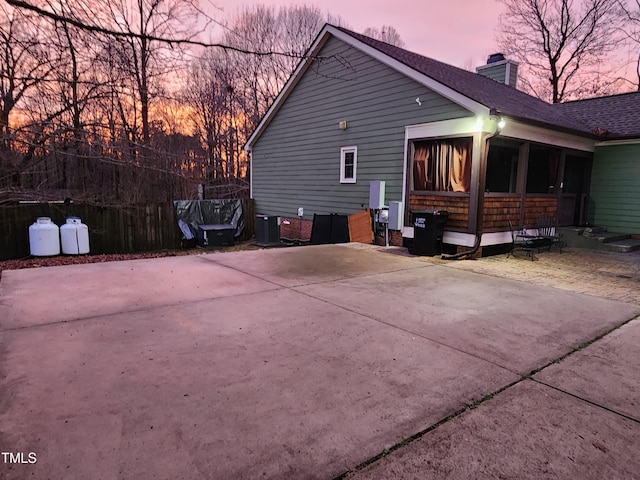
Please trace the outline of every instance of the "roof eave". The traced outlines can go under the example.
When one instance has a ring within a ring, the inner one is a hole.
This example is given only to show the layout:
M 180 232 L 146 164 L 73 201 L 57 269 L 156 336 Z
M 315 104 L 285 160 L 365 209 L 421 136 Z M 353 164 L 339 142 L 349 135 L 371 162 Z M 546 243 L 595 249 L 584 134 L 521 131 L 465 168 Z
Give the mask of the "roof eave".
M 603 140 L 602 136 L 589 131 L 568 127 L 562 125 L 554 124 L 529 118 L 513 115 L 492 109 L 492 111 L 497 115 L 520 122 L 547 129 L 584 137 L 593 140 Z
M 618 135 L 612 135 L 600 136 L 597 145 L 604 145 L 614 143 L 626 144 L 629 143 L 640 143 L 640 133 L 636 134 Z

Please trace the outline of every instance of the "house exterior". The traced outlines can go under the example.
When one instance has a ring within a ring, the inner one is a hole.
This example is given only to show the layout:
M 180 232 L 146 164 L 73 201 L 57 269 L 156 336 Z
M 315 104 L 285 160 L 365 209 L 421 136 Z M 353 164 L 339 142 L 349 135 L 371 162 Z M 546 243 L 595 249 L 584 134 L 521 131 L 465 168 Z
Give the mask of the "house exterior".
M 311 47 L 307 59 L 300 64 L 245 146 L 251 157 L 251 193 L 258 213 L 283 217 L 283 235 L 308 237 L 313 214 L 352 214 L 368 207 L 370 181 L 386 182 L 386 202 L 402 201 L 404 226 L 391 237 L 396 244 L 413 237 L 411 210 L 443 209 L 449 212 L 444 241 L 453 251 L 511 243 L 509 221 L 516 227 L 532 227 L 540 214 L 552 215 L 561 226 L 593 222 L 633 233 L 640 233 L 640 171 L 640 92 L 553 106 L 517 90 L 517 64 L 497 55 L 475 73 L 466 71 L 335 26 L 326 25 Z

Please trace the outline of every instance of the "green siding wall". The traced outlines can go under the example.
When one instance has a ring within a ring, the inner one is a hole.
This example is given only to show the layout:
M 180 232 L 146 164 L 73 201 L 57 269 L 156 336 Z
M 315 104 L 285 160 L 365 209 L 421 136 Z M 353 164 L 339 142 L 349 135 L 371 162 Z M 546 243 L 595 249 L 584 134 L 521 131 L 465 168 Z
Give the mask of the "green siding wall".
M 386 184 L 386 201 L 401 200 L 404 158 L 404 126 L 469 116 L 470 112 L 435 93 L 337 39 L 331 37 L 320 53 L 320 61 L 307 71 L 253 147 L 252 154 L 253 195 L 256 205 L 256 212 L 271 215 L 296 216 L 298 207 L 304 207 L 305 218 L 310 219 L 314 213 L 323 214 L 329 213 L 350 214 L 368 206 L 369 184 L 371 180 L 384 180 Z M 357 184 L 340 184 L 340 148 L 357 145 Z M 339 130 L 339 121 L 347 121 L 347 130 Z M 422 107 L 415 101 L 418 96 L 422 100 Z
M 518 65 L 512 64 L 511 65 L 509 81 L 509 85 L 515 88 L 517 88 L 518 75 L 518 69 L 519 69 Z
M 492 79 L 501 83 L 505 83 L 506 69 L 506 64 L 504 63 L 499 64 L 500 65 L 482 66 L 478 71 L 478 73 L 484 76 Z
M 595 225 L 604 226 L 610 231 L 624 233 L 633 233 L 640 234 L 640 144 L 615 146 L 597 147 L 594 154 L 589 206 L 590 217 Z

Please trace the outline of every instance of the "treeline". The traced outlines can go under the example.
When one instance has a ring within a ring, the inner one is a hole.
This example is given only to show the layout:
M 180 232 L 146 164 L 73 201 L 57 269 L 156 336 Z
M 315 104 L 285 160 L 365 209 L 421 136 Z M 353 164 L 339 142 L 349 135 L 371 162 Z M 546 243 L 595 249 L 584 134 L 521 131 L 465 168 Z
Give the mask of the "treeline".
M 0 204 L 23 200 L 59 200 L 67 198 L 88 203 L 121 205 L 196 197 L 199 184 L 205 184 L 208 196 L 241 197 L 248 196 L 248 164 L 243 145 L 326 21 L 341 23 L 339 19 L 326 17 L 318 8 L 293 6 L 280 9 L 262 6 L 247 8 L 223 23 L 207 16 L 195 0 L 112 0 L 108 2 L 45 0 L 30 2 L 35 8 L 15 8 L 5 3 L 0 4 Z M 212 32 L 216 32 L 215 47 L 198 46 Z

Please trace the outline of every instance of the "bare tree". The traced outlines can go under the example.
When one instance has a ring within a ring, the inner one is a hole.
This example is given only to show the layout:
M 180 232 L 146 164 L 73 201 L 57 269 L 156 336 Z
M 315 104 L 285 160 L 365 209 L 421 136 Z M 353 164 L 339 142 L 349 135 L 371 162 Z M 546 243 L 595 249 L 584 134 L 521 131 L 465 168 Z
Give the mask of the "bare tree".
M 625 17 L 625 22 L 622 30 L 627 38 L 631 43 L 632 56 L 633 58 L 632 62 L 635 66 L 635 86 L 639 92 L 640 90 L 640 0 L 619 0 L 619 5 Z
M 600 94 L 609 89 L 616 80 L 611 55 L 621 40 L 619 29 L 621 18 L 617 0 L 586 0 L 579 2 L 568 0 L 499 0 L 507 7 L 500 19 L 500 33 L 498 40 L 503 52 L 519 62 L 524 73 L 522 80 L 525 89 L 540 98 L 556 103 L 569 99 Z
M 158 80 L 176 68 L 176 49 L 172 49 L 167 44 L 152 40 L 153 37 L 180 37 L 187 38 L 198 33 L 193 30 L 199 11 L 191 0 L 113 0 L 107 3 L 109 15 L 114 28 L 126 33 L 136 34 L 126 36 L 113 43 L 115 52 L 124 71 L 131 75 L 135 98 L 135 102 L 140 104 L 141 136 L 143 145 L 148 145 L 150 138 L 150 128 L 149 111 L 151 99 L 154 95 L 154 88 L 159 89 L 162 85 Z
M 10 115 L 28 91 L 33 89 L 44 80 L 53 68 L 51 60 L 48 55 L 47 49 L 41 40 L 42 32 L 42 26 L 38 19 L 10 7 L 0 6 L 0 151 L 8 152 L 11 148 Z
M 243 145 L 295 69 L 326 21 L 336 24 L 344 23 L 339 17 L 325 17 L 317 7 L 295 6 L 278 9 L 266 6 L 245 7 L 227 23 L 227 31 L 223 37 L 223 43 L 233 48 L 207 52 L 193 64 L 189 82 L 184 94 L 193 112 L 193 124 L 207 152 L 207 176 L 209 183 L 238 182 L 237 178 L 246 178 L 248 171 Z M 280 52 L 282 55 L 267 55 L 266 52 Z
M 204 56 L 193 65 L 187 86 L 185 90 L 185 99 L 191 108 L 192 114 L 191 119 L 196 133 L 201 139 L 206 151 L 206 180 L 215 182 L 225 177 L 225 170 L 222 159 L 231 153 L 224 151 L 229 142 L 225 141 L 230 126 L 230 104 L 233 100 L 234 88 L 233 84 L 235 77 L 227 55 L 223 52 L 206 52 Z
M 274 100 L 287 80 L 304 57 L 306 52 L 326 21 L 339 25 L 344 24 L 340 17 L 325 15 L 316 7 L 302 6 L 293 6 L 277 8 L 258 5 L 250 8 L 246 7 L 228 23 L 228 30 L 223 39 L 225 44 L 236 48 L 227 52 L 237 67 L 244 84 L 239 87 L 244 89 L 244 95 L 252 96 L 252 121 L 257 122 Z M 281 52 L 274 55 L 268 52 Z
M 5 195 L 9 190 L 41 199 L 55 198 L 55 192 L 67 191 L 74 199 L 102 203 L 121 204 L 189 197 L 195 182 L 228 182 L 227 195 L 247 188 L 247 161 L 242 146 L 300 61 L 326 19 L 340 25 L 341 19 L 324 17 L 317 8 L 303 7 L 247 9 L 231 19 L 219 43 L 205 43 L 194 36 L 203 29 L 194 23 L 199 12 L 197 0 L 113 0 L 104 3 L 87 0 L 4 0 L 0 6 L 0 141 L 0 202 L 15 196 Z M 181 103 L 175 97 L 185 86 L 186 47 L 198 46 L 211 47 L 195 65 Z M 192 116 L 188 126 L 183 119 L 185 111 Z
M 363 34 L 370 37 L 395 46 L 400 48 L 404 48 L 405 44 L 400 35 L 393 26 L 389 26 L 383 25 L 381 29 L 373 27 L 369 27 L 364 30 Z

